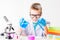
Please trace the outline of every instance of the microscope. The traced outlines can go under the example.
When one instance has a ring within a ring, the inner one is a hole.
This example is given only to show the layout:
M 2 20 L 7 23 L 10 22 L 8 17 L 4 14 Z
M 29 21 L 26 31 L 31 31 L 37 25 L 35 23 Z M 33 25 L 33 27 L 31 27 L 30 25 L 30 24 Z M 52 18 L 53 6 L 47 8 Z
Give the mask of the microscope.
M 10 34 L 15 34 L 14 29 L 12 26 L 12 23 L 8 23 L 10 24 L 6 24 L 8 25 L 5 29 L 3 33 L 0 34 L 1 36 L 5 36 L 5 39 L 13 39 L 12 35 L 13 37 L 13 35 Z M 6 16 L 2 17 L 4 18 L 6 22 L 10 22 L 9 21 Z

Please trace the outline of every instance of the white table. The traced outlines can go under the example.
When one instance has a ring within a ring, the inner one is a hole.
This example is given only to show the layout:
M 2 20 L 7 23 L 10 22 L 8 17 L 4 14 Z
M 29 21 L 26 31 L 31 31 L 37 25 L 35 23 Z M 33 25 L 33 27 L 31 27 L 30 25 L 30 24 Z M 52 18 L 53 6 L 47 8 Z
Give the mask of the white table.
M 29 40 L 27 36 L 20 36 L 20 37 L 17 38 L 19 39 L 16 38 L 11 39 L 13 40 Z M 35 37 L 35 40 L 48 40 L 50 39 L 39 37 Z M 0 35 L 0 40 L 8 40 L 10 39 L 5 39 L 5 37 L 1 37 Z

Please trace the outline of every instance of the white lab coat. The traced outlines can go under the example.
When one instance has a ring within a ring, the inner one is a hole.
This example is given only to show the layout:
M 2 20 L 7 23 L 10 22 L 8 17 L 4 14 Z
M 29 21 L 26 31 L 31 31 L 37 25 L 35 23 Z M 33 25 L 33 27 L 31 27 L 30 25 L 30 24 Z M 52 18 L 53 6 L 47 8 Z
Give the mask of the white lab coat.
M 34 28 L 33 24 L 31 20 L 27 21 L 30 23 L 28 25 L 25 29 L 21 28 L 23 29 L 23 33 L 24 33 L 28 36 L 29 35 L 40 36 L 44 35 L 44 32 L 38 24 L 35 31 Z

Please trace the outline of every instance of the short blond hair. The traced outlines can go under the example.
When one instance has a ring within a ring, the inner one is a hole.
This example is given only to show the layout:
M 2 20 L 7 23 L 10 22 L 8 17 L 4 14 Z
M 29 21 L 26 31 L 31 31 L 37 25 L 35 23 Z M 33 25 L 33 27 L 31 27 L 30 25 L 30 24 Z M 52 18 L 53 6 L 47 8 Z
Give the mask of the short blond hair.
M 31 5 L 31 9 L 35 10 L 40 11 L 41 15 L 42 13 L 42 8 L 40 3 L 34 3 Z
M 39 3 L 33 3 L 31 7 L 33 9 L 38 10 L 42 9 L 41 4 Z

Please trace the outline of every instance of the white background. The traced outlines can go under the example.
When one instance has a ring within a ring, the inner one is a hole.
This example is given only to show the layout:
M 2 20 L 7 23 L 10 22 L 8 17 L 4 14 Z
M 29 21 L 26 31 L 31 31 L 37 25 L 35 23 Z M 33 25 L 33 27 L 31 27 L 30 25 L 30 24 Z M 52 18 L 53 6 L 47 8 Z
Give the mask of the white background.
M 48 21 L 50 21 L 52 27 L 53 26 L 59 27 L 60 25 L 60 0 L 0 0 L 0 33 L 4 31 L 4 29 L 7 25 L 9 23 L 12 23 L 14 28 L 17 30 L 18 30 L 19 26 L 19 21 L 22 16 L 25 17 L 25 15 L 27 19 L 28 18 L 27 15 L 28 15 L 30 10 L 29 9 L 32 3 L 38 2 L 41 3 L 43 9 L 43 13 L 42 17 L 43 17 Z M 6 16 L 9 20 L 9 22 L 8 23 L 4 20 L 3 16 Z

